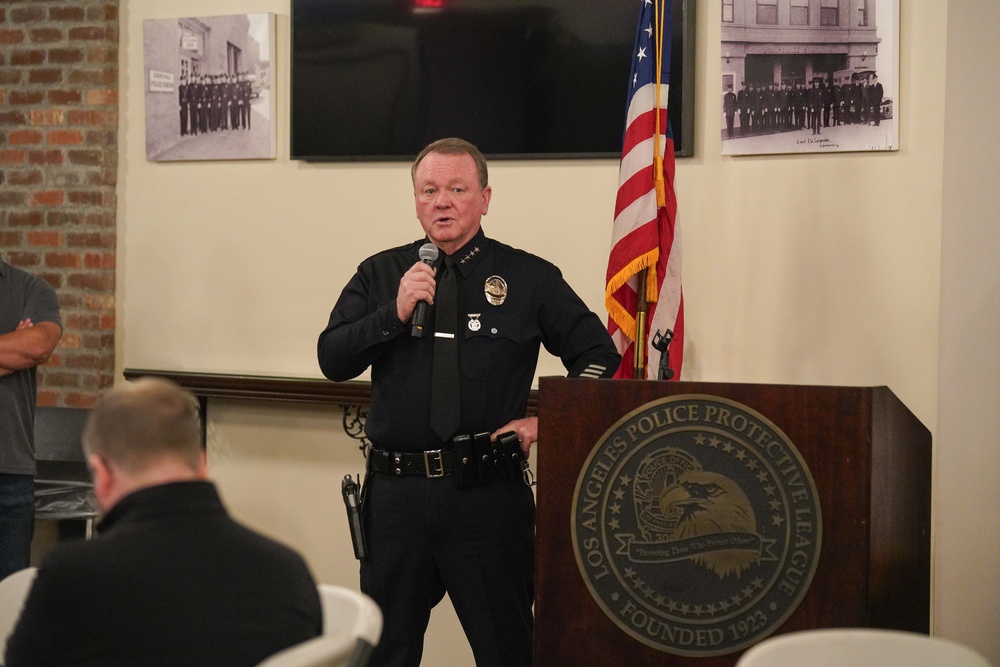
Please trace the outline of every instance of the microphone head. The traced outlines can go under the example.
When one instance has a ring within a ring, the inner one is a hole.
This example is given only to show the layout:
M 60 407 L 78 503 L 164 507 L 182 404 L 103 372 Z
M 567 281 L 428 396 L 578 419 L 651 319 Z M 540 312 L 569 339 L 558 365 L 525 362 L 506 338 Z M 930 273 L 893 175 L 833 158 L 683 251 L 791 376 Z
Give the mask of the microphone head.
M 426 243 L 419 249 L 418 253 L 419 259 L 424 262 L 430 264 L 434 264 L 438 258 L 439 252 L 438 248 L 432 243 Z

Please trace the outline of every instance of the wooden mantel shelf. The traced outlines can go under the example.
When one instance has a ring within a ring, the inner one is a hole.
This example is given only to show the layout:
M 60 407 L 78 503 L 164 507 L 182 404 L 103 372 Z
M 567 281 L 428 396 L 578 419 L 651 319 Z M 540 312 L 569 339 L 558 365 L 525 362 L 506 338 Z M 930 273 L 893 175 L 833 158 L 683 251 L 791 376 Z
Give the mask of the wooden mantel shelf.
M 191 392 L 200 399 L 221 398 L 328 404 L 343 406 L 369 406 L 371 401 L 371 383 L 366 381 L 331 382 L 325 379 L 284 377 L 143 369 L 125 369 L 124 376 L 128 381 L 144 377 L 157 377 L 172 381 Z M 527 413 L 536 416 L 538 404 L 537 389 L 530 392 Z
M 272 377 L 266 376 L 157 370 L 149 369 L 125 369 L 124 376 L 128 381 L 144 377 L 157 377 L 172 381 L 201 398 L 230 398 L 344 405 L 369 405 L 371 397 L 371 387 L 368 381 L 334 382 L 316 378 Z

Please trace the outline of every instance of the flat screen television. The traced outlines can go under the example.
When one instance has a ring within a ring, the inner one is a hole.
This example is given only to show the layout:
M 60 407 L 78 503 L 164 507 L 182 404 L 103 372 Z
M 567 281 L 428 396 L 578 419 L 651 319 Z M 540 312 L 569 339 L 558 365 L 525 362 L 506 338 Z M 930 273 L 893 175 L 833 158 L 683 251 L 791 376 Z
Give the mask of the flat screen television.
M 472 142 L 491 158 L 620 158 L 628 78 L 640 0 L 291 0 L 291 158 L 309 161 L 378 161 L 411 160 L 423 146 L 444 136 L 459 136 Z M 674 0 L 668 111 L 675 140 L 675 155 L 688 156 L 693 152 L 693 81 L 695 0 Z

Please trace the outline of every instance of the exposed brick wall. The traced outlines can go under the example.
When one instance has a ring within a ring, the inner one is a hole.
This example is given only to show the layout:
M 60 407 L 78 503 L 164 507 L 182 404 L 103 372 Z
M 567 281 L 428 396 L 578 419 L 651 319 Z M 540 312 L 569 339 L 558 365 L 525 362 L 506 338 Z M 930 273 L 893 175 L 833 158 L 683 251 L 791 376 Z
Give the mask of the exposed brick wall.
M 7 262 L 46 278 L 59 293 L 65 335 L 52 358 L 39 372 L 39 405 L 90 406 L 113 381 L 114 364 L 116 211 L 119 0 L 0 0 L 0 253 Z

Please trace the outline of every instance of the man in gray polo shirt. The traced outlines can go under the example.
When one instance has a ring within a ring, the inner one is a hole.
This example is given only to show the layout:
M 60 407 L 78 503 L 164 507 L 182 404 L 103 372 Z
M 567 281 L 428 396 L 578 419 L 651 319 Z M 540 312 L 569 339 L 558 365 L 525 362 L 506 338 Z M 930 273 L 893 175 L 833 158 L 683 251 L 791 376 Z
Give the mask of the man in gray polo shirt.
M 47 282 L 0 260 L 0 579 L 29 565 L 30 547 L 34 525 L 34 476 L 36 471 L 33 434 L 36 396 L 36 367 L 47 360 L 61 338 L 62 326 L 56 293 Z

